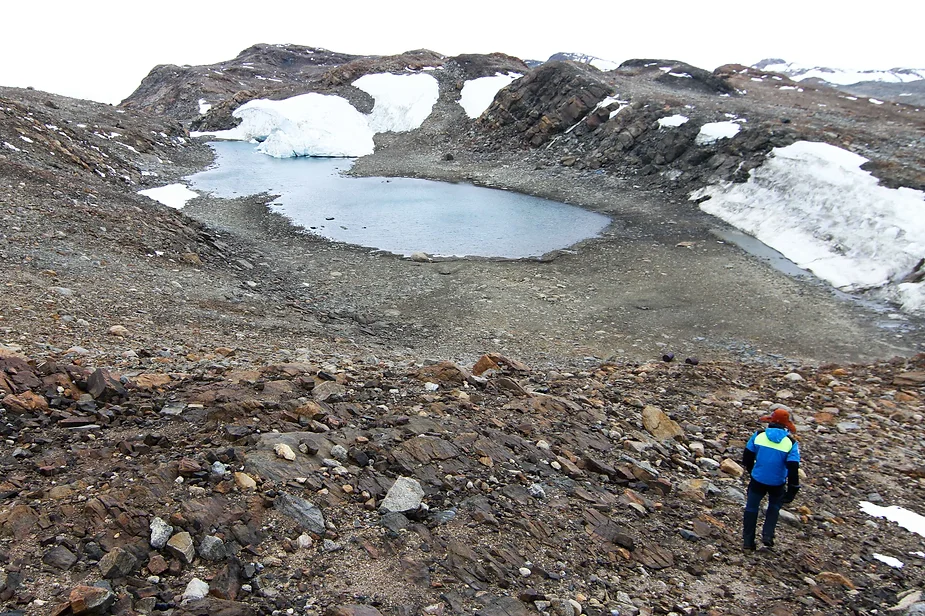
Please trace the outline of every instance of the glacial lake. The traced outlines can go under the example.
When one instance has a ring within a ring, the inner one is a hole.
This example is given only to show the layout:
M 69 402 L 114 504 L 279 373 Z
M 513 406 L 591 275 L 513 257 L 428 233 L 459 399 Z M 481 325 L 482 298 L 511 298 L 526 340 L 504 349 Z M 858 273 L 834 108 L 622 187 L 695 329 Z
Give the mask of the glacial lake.
M 607 216 L 569 205 L 522 194 L 461 183 L 452 183 L 406 178 L 357 178 L 341 175 L 352 166 L 352 159 L 318 158 L 277 159 L 257 152 L 253 143 L 233 142 L 209 143 L 216 153 L 216 163 L 212 168 L 185 178 L 192 189 L 223 198 L 235 198 L 266 193 L 280 196 L 270 203 L 271 210 L 279 213 L 306 231 L 335 241 L 349 243 L 406 256 L 418 251 L 437 256 L 468 256 L 514 258 L 535 257 L 599 235 L 611 222 Z

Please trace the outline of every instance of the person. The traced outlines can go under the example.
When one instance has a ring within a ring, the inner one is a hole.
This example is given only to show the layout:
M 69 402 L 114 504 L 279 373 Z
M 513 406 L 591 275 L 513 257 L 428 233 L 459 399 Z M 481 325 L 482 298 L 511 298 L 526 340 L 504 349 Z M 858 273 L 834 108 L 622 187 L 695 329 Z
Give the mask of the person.
M 795 427 L 786 408 L 777 407 L 770 416 L 761 417 L 760 421 L 769 422 L 768 429 L 755 431 L 743 450 L 743 466 L 750 474 L 743 520 L 743 548 L 747 551 L 756 550 L 756 527 L 761 502 L 767 495 L 768 504 L 761 536 L 764 547 L 770 549 L 774 547 L 775 530 L 782 505 L 793 501 L 799 489 L 799 470 L 800 456 Z

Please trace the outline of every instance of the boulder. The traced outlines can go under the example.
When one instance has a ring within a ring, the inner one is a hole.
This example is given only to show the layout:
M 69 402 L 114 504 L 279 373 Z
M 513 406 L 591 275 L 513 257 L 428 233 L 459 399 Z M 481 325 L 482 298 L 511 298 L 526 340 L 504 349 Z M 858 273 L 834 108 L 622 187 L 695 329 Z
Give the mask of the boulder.
M 646 405 L 642 412 L 642 419 L 645 429 L 655 438 L 659 441 L 671 439 L 681 439 L 684 435 L 684 431 L 678 423 L 673 420 L 659 408 L 651 405 Z

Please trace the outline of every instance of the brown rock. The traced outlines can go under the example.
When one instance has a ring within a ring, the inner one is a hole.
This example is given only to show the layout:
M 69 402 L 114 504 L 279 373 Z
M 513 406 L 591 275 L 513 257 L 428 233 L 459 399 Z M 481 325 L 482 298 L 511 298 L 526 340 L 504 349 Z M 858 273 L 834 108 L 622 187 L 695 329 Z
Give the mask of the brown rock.
M 188 564 L 193 562 L 195 555 L 195 549 L 190 534 L 184 531 L 174 534 L 167 543 L 166 547 L 169 552 L 178 558 L 183 562 Z
M 655 406 L 649 405 L 644 407 L 642 414 L 642 419 L 645 429 L 659 441 L 663 441 L 669 439 L 679 439 L 684 436 L 684 432 L 678 423 L 668 417 L 665 413 Z
M 154 575 L 159 575 L 168 569 L 169 566 L 165 558 L 161 554 L 156 554 L 150 558 L 147 564 L 147 568 L 150 573 Z
M 178 610 L 174 612 L 174 616 L 259 616 L 262 612 L 247 604 L 234 601 L 226 601 L 212 597 L 208 597 L 204 599 L 193 601 L 183 604 Z
M 158 373 L 147 373 L 138 375 L 131 379 L 131 381 L 138 389 L 151 390 L 162 389 L 172 381 L 172 377 L 166 374 Z
M 741 477 L 745 471 L 743 467 L 733 460 L 729 458 L 725 458 L 720 465 L 720 471 L 733 477 Z
M 49 408 L 47 400 L 42 396 L 29 391 L 16 395 L 8 395 L 3 398 L 2 405 L 9 413 L 17 415 L 35 413 L 42 413 L 47 412 Z
M 830 585 L 840 585 L 848 589 L 855 589 L 855 586 L 853 582 L 845 576 L 839 573 L 830 571 L 823 571 L 816 575 L 816 580 L 822 583 Z
M 450 383 L 459 385 L 466 381 L 469 375 L 466 371 L 450 361 L 444 361 L 433 365 L 422 368 L 412 375 L 419 380 L 440 383 Z
M 906 372 L 896 375 L 893 380 L 893 384 L 899 386 L 909 386 L 916 387 L 925 385 L 925 371 L 914 371 L 910 372 Z
M 111 591 L 101 588 L 90 586 L 77 586 L 69 592 L 69 597 L 71 613 L 75 615 L 90 614 L 101 614 L 106 613 L 115 601 L 115 596 Z
M 235 558 L 231 558 L 227 563 L 214 577 L 211 581 L 209 587 L 209 594 L 220 599 L 228 600 L 232 601 L 236 599 L 241 588 L 243 577 L 243 571 L 239 561 Z
M 27 505 L 17 505 L 8 510 L 0 512 L 0 534 L 17 537 L 26 535 L 34 529 L 37 523 L 38 517 L 34 511 Z
M 473 375 L 479 376 L 489 370 L 500 370 L 500 366 L 487 355 L 483 355 L 474 365 L 472 371 Z

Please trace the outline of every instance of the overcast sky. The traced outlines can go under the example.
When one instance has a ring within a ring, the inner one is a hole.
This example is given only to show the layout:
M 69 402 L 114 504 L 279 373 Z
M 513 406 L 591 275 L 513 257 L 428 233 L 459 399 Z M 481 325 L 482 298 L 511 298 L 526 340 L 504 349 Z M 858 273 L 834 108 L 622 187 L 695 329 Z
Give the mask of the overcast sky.
M 357 54 L 391 54 L 424 47 L 447 55 L 500 51 L 526 59 L 544 59 L 558 51 L 583 52 L 616 62 L 641 57 L 683 60 L 706 69 L 733 62 L 751 64 L 768 57 L 839 68 L 877 69 L 901 66 L 925 69 L 925 47 L 922 43 L 925 3 L 921 0 L 885 0 L 859 8 L 840 0 L 781 0 L 771 3 L 696 0 L 649 2 L 515 2 L 472 0 L 466 2 L 358 0 L 348 2 L 288 1 L 279 0 L 200 2 L 193 0 L 162 0 L 141 3 L 121 0 L 5 1 L 1 14 L 5 25 L 0 41 L 0 85 L 37 88 L 77 97 L 115 103 L 128 96 L 156 64 L 209 64 L 233 58 L 241 50 L 255 43 L 293 43 Z

